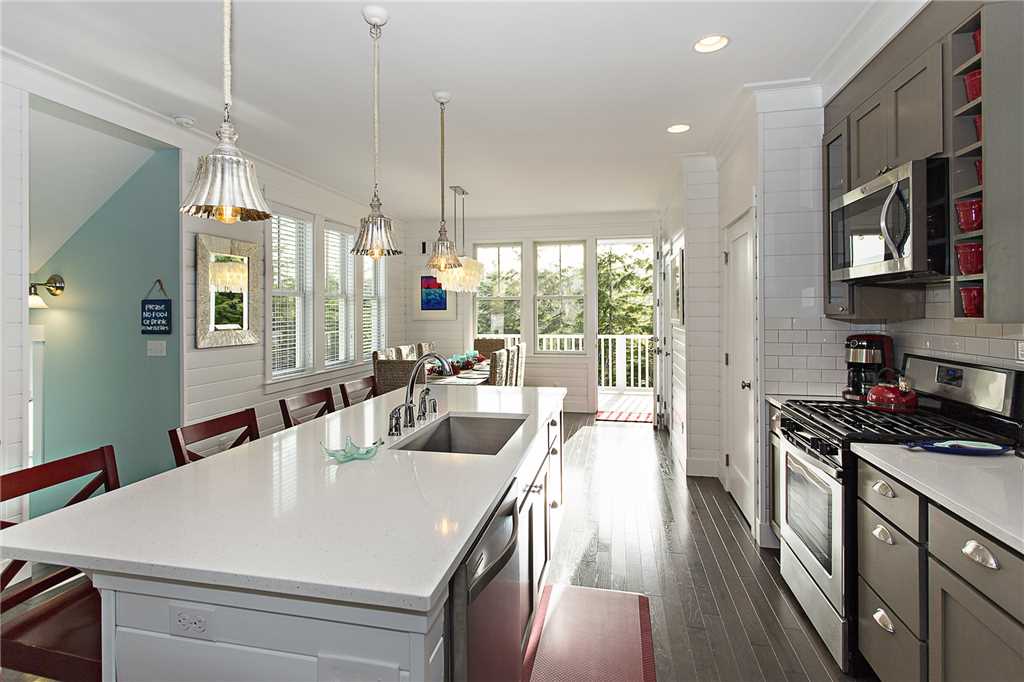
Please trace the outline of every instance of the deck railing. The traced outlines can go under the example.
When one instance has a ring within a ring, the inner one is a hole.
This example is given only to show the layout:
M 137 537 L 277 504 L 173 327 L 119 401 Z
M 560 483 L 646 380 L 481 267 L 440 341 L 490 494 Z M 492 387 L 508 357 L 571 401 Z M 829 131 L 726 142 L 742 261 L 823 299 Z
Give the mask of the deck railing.
M 654 385 L 654 358 L 653 347 L 649 335 L 599 335 L 597 360 L 598 386 L 604 389 L 627 390 L 651 390 Z M 538 340 L 538 350 L 544 352 L 583 352 L 585 348 L 583 335 L 539 335 Z M 504 338 L 508 347 L 521 342 L 521 335 L 480 335 L 489 338 Z

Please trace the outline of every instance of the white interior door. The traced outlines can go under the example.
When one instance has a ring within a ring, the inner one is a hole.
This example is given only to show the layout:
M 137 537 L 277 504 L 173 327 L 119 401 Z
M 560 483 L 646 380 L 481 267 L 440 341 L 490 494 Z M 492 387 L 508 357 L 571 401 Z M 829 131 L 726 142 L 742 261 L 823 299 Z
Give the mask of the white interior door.
M 729 359 L 726 367 L 724 396 L 726 412 L 725 437 L 727 464 L 725 471 L 725 485 L 749 523 L 755 518 L 756 498 L 755 418 L 754 379 L 754 333 L 755 323 L 754 300 L 754 214 L 751 209 L 726 231 L 727 262 L 725 268 L 726 293 L 725 350 Z

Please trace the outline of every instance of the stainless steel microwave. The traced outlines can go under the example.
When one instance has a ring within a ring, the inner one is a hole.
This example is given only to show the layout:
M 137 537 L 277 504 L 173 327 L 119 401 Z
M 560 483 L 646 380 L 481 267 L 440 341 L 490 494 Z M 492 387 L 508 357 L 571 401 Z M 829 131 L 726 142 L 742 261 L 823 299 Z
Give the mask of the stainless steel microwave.
M 948 164 L 946 159 L 937 158 L 908 162 L 831 201 L 829 208 L 828 248 L 830 255 L 832 281 L 848 281 L 868 278 L 881 279 L 931 278 L 949 275 L 949 215 Z

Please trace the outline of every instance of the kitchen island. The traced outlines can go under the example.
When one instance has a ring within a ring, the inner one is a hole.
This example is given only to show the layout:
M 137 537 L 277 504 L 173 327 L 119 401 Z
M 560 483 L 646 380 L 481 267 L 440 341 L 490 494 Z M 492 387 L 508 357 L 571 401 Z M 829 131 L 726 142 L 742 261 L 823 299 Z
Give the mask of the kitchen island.
M 440 410 L 417 430 L 450 416 L 520 419 L 522 423 L 494 455 L 401 450 L 416 430 L 388 439 L 374 459 L 337 465 L 322 449 L 343 447 L 347 436 L 364 445 L 386 434 L 388 414 L 403 398 L 399 390 L 2 531 L 2 557 L 74 566 L 89 574 L 103 599 L 103 679 L 386 680 L 445 679 L 446 615 L 450 580 L 513 483 L 520 513 L 531 514 L 519 535 L 526 588 L 522 629 L 526 629 L 553 540 L 551 515 L 561 501 L 561 412 L 565 388 L 433 386 Z

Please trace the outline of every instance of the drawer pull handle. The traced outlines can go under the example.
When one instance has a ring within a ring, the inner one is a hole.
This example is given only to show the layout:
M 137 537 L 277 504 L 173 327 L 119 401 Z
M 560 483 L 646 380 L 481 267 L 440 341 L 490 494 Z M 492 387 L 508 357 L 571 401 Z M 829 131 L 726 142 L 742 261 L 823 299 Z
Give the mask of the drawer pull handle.
M 891 499 L 897 497 L 894 490 L 885 480 L 877 480 L 871 487 L 873 491 L 880 495 Z
M 966 542 L 962 548 L 962 554 L 971 560 L 989 569 L 996 570 L 1000 568 L 998 561 L 987 548 L 973 539 Z
M 880 608 L 875 610 L 872 616 L 876 623 L 884 630 L 890 633 L 894 633 L 894 626 L 892 621 L 885 611 Z
M 894 542 L 892 534 L 889 530 L 878 523 L 870 533 L 877 539 L 889 545 L 894 545 Z

